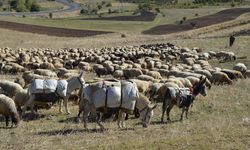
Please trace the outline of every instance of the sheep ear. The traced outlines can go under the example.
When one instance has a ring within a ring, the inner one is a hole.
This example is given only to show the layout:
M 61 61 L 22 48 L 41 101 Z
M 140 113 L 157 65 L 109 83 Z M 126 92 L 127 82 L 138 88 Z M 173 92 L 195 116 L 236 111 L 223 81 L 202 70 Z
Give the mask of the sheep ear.
M 201 82 L 203 78 L 203 77 L 201 74 L 200 79 Z
M 206 76 L 201 82 L 201 84 L 204 84 L 206 81 Z

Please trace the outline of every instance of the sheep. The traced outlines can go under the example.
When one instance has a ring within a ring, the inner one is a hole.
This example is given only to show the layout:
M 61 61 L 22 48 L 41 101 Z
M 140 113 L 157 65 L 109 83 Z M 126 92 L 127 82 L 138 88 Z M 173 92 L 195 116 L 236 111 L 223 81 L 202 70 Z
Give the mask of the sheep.
M 228 84 L 232 84 L 233 82 L 228 76 L 226 73 L 222 72 L 215 72 L 214 74 L 213 72 L 211 79 L 210 79 L 213 84 L 222 84 L 227 83 Z
M 137 77 L 143 74 L 141 70 L 136 68 L 133 68 L 129 69 L 125 69 L 123 70 L 124 74 L 124 77 L 127 79 Z
M 40 64 L 40 68 L 43 69 L 47 69 L 54 70 L 55 68 L 53 64 L 48 62 L 42 62 L 44 63 Z
M 220 71 L 226 73 L 231 80 L 243 79 L 244 78 L 241 72 L 236 70 L 224 69 L 223 69 Z
M 94 71 L 97 75 L 99 77 L 102 75 L 107 75 L 108 73 L 107 69 L 102 65 L 100 64 L 95 64 L 94 66 L 93 64 L 93 69 Z
M 139 75 L 137 78 L 137 79 L 147 81 L 154 81 L 156 80 L 152 77 L 148 75 Z
M 49 77 L 53 78 L 57 78 L 57 74 L 54 72 L 50 70 L 46 69 L 36 69 L 34 72 L 34 74 L 36 74 Z
M 6 127 L 8 127 L 9 119 L 10 117 L 12 122 L 12 128 L 14 123 L 17 128 L 18 125 L 20 120 L 19 115 L 16 108 L 14 101 L 10 98 L 2 94 L 0 94 L 0 115 L 1 113 L 4 117 L 5 116 L 6 123 Z
M 206 76 L 206 78 L 210 79 L 212 75 L 208 70 L 202 69 L 204 70 L 196 70 L 193 72 Z
M 150 71 L 146 74 L 154 78 L 155 79 L 162 79 L 161 74 L 159 72 L 155 71 Z
M 25 86 L 25 82 L 23 78 L 19 77 L 17 77 L 14 81 L 14 82 L 20 84 L 23 88 Z
M 234 53 L 233 52 L 221 51 L 219 52 L 217 52 L 215 56 L 217 59 L 222 59 L 222 61 L 229 61 L 236 60 L 236 57 Z
M 145 96 L 149 90 L 149 88 L 151 83 L 149 82 L 137 79 L 129 79 L 134 82 L 135 82 L 139 91 L 140 92 L 144 94 Z
M 25 104 L 29 99 L 29 97 L 27 89 L 23 89 L 23 90 L 17 92 L 14 98 L 14 100 L 17 110 L 19 113 L 20 115 L 22 112 L 22 106 L 26 105 Z M 40 107 L 48 109 L 51 108 L 52 104 L 53 103 L 46 103 L 35 101 L 34 104 L 36 107 Z
M 241 63 L 237 63 L 233 68 L 233 70 L 235 70 L 239 71 L 243 74 L 246 72 L 247 68 L 245 65 L 246 64 Z
M 20 87 L 22 86 L 18 84 L 13 82 L 4 80 L 0 80 L 0 86 L 4 92 L 5 92 L 7 96 L 12 97 L 10 98 L 14 97 L 17 92 L 22 90 L 24 88 Z
M 245 74 L 244 72 L 244 77 L 246 78 L 250 78 L 250 70 L 246 70 Z
M 31 71 L 27 71 L 25 72 L 24 72 L 22 76 L 25 82 L 25 86 L 24 87 L 32 82 L 32 80 L 37 79 L 44 79 L 44 76 L 43 76 L 36 74 L 29 72 Z
M 113 77 L 118 78 L 120 79 L 124 77 L 124 75 L 123 70 L 117 70 L 113 73 Z

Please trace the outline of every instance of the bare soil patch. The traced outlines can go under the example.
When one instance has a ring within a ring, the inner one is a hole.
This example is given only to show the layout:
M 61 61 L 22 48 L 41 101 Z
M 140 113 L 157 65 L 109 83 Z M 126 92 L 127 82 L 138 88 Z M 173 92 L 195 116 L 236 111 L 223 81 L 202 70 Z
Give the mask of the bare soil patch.
M 120 16 L 108 17 L 92 18 L 86 18 L 82 20 L 100 20 L 115 21 L 147 21 L 149 22 L 154 21 L 154 20 L 156 16 L 154 13 L 150 12 L 143 11 L 140 15 L 130 16 Z
M 232 20 L 236 18 L 245 13 L 250 12 L 250 8 L 234 8 L 232 9 L 227 9 L 219 12 L 215 14 L 188 20 L 185 21 L 181 24 L 169 24 L 157 26 L 145 31 L 143 31 L 143 34 L 158 35 L 168 34 L 173 33 L 195 29 L 207 26 L 224 22 Z
M 69 29 L 64 28 L 50 27 L 34 25 L 24 24 L 11 22 L 5 21 L 0 21 L 0 28 L 4 28 L 6 29 L 18 31 L 25 32 L 33 33 L 51 35 L 49 36 L 67 37 L 84 37 L 97 35 L 104 34 L 112 33 L 113 32 L 99 31 L 87 30 Z

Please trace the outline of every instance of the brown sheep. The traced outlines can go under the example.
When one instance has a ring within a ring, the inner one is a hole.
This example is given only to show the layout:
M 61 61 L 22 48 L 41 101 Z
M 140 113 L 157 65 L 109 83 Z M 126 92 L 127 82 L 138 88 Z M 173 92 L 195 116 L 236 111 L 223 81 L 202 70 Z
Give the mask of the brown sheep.
M 214 74 L 213 72 L 211 79 L 210 79 L 213 84 L 218 84 L 216 85 L 222 84 L 226 84 L 224 83 L 228 84 L 232 84 L 233 82 L 228 76 L 226 73 L 222 72 L 215 72 Z

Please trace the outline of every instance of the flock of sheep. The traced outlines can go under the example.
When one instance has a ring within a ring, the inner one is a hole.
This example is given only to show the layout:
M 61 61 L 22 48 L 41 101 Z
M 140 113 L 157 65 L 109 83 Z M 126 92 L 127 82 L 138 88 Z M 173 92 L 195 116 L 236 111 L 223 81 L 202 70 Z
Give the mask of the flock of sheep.
M 206 77 L 205 85 L 210 89 L 213 84 L 232 84 L 236 79 L 250 78 L 250 70 L 242 63 L 237 63 L 232 69 L 214 68 L 208 63 L 212 60 L 223 61 L 233 61 L 237 58 L 234 53 L 225 51 L 215 52 L 213 51 L 205 52 L 201 49 L 197 48 L 190 49 L 185 47 L 180 47 L 167 43 L 153 44 L 137 46 L 127 46 L 106 48 L 86 49 L 59 49 L 55 50 L 51 49 L 20 49 L 0 48 L 0 68 L 1 74 L 17 74 L 17 78 L 13 81 L 0 80 L 1 93 L 0 98 L 0 112 L 5 118 L 7 127 L 9 118 L 11 118 L 12 122 L 17 125 L 19 121 L 19 114 L 23 105 L 28 101 L 29 95 L 26 88 L 34 79 L 44 79 L 48 78 L 65 79 L 78 75 L 80 70 L 87 72 L 94 72 L 99 77 L 113 77 L 117 79 L 129 79 L 136 82 L 139 92 L 145 95 L 151 100 L 161 101 L 154 98 L 162 86 L 180 88 L 191 87 L 199 82 L 201 76 Z M 49 108 L 50 104 L 38 104 L 36 105 Z M 97 81 L 102 80 L 101 78 L 96 78 Z M 95 83 L 95 80 L 90 81 Z

